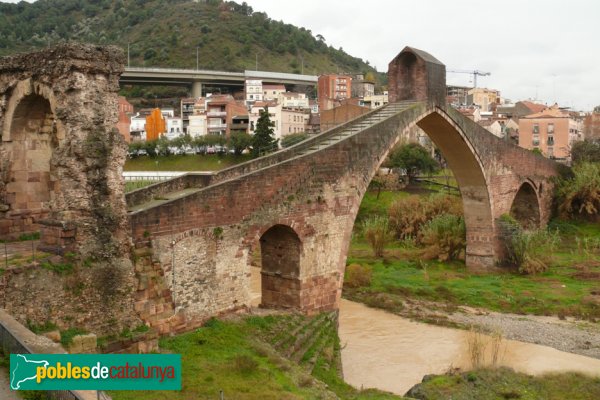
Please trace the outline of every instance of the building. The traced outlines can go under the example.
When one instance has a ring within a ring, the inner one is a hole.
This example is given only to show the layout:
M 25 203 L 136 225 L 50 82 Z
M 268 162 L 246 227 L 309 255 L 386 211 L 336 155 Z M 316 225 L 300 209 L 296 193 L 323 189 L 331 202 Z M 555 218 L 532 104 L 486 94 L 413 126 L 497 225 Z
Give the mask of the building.
M 166 135 L 169 139 L 173 139 L 177 137 L 182 136 L 185 132 L 183 128 L 183 119 L 179 117 L 165 117 L 166 129 Z
M 159 108 L 154 108 L 150 114 L 146 116 L 145 130 L 146 134 L 146 140 L 149 141 L 157 140 L 161 135 L 165 133 L 166 129 L 165 117 Z
M 587 114 L 584 119 L 583 126 L 583 133 L 585 139 L 596 140 L 600 140 L 600 112 L 592 112 L 594 113 Z
M 279 95 L 278 99 L 278 103 L 281 103 L 283 108 L 292 108 L 309 109 L 310 107 L 309 99 L 307 97 L 305 93 L 286 92 Z
M 243 102 L 238 102 L 230 95 L 212 95 L 206 99 L 207 134 L 212 134 L 230 136 L 231 126 L 232 122 L 234 116 L 247 115 L 247 109 Z
M 479 122 L 481 119 L 481 113 L 479 108 L 477 107 L 462 107 L 457 110 L 461 113 L 461 114 L 475 122 Z
M 468 92 L 473 88 L 464 86 L 449 85 L 446 87 L 447 91 L 447 103 L 452 106 L 456 108 L 462 106 L 466 106 L 468 103 Z
M 303 109 L 297 108 L 290 108 L 282 107 L 281 120 L 282 118 L 282 130 L 281 135 L 282 137 L 291 134 L 299 133 L 303 133 L 307 131 L 307 127 L 310 116 L 310 113 Z
M 575 119 L 571 117 L 569 113 L 562 110 L 555 104 L 554 106 L 547 108 L 541 112 L 528 115 L 519 119 L 519 146 L 528 149 L 538 149 L 547 157 L 565 161 L 570 161 L 570 151 L 572 143 L 582 139 L 581 123 Z
M 205 112 L 200 114 L 194 114 L 189 116 L 189 124 L 187 128 L 187 133 L 193 138 L 206 135 L 208 132 L 207 121 L 207 117 Z
M 262 80 L 246 80 L 244 88 L 245 98 L 246 103 L 248 104 L 252 103 L 256 101 L 262 101 L 264 97 Z
M 273 124 L 274 136 L 277 140 L 282 138 L 282 105 L 277 103 L 276 101 L 262 101 L 260 102 L 255 102 L 252 106 L 250 110 L 249 117 L 249 128 L 248 130 L 250 134 L 254 134 L 256 127 L 258 119 L 260 116 L 260 112 L 268 108 L 270 120 Z
M 187 128 L 189 124 L 189 118 L 194 112 L 194 106 L 196 102 L 197 98 L 183 98 L 180 102 L 181 115 L 183 126 L 183 131 L 187 133 Z
M 536 103 L 529 101 L 520 101 L 512 105 L 509 104 L 505 105 L 498 105 L 496 108 L 496 112 L 497 116 L 501 117 L 514 118 L 518 119 L 524 116 L 530 115 L 536 113 L 541 112 L 548 107 L 542 104 Z
M 319 105 L 318 101 L 314 100 L 309 100 L 309 102 L 310 112 L 313 114 L 319 114 Z
M 132 104 L 127 101 L 125 97 L 119 95 L 118 102 L 118 117 L 117 128 L 124 138 L 128 144 L 131 140 L 130 132 L 131 128 L 131 118 L 134 112 L 134 108 Z
M 360 102 L 359 100 L 359 105 L 373 109 L 378 108 L 385 105 L 389 102 L 388 92 L 386 90 L 383 94 L 377 95 L 373 95 L 365 96 Z
M 484 88 L 473 88 L 468 91 L 467 100 L 467 105 L 476 105 L 481 108 L 482 111 L 492 111 L 492 104 L 499 104 L 501 100 L 500 92 L 496 90 Z
M 478 124 L 483 127 L 491 133 L 500 138 L 504 138 L 504 127 L 502 123 L 500 121 L 496 120 L 487 119 L 483 120 L 483 119 L 478 121 Z
M 335 101 L 342 101 L 351 98 L 352 80 L 351 76 L 332 74 L 318 76 L 318 99 L 320 110 L 327 110 L 332 109 L 335 105 Z
M 329 110 L 320 111 L 320 129 L 322 132 L 354 119 L 370 111 L 370 108 L 365 107 L 345 101 L 342 105 Z
M 360 74 L 356 75 L 352 78 L 351 85 L 351 96 L 353 97 L 362 98 L 375 95 L 375 84 L 373 81 L 365 80 L 364 75 Z
M 268 101 L 276 100 L 278 99 L 280 95 L 286 92 L 286 89 L 284 85 L 280 84 L 272 85 L 268 84 L 264 84 L 263 86 L 262 84 L 263 96 L 263 100 L 270 100 Z

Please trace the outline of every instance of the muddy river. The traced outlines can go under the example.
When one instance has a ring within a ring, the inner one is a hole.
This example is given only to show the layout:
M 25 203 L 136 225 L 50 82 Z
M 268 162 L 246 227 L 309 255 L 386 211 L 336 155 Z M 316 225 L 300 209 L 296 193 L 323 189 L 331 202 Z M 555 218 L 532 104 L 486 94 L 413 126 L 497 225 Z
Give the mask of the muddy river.
M 474 334 L 464 330 L 447 328 L 416 322 L 379 310 L 346 300 L 342 300 L 340 308 L 339 334 L 342 346 L 342 361 L 345 380 L 350 384 L 358 388 L 377 388 L 402 395 L 415 384 L 420 382 L 424 375 L 445 373 L 449 368 L 471 369 L 469 343 L 475 340 Z M 600 360 L 579 355 L 559 351 L 549 347 L 516 341 L 508 340 L 495 341 L 500 345 L 494 346 L 492 337 L 480 335 L 478 342 L 483 344 L 487 350 L 483 357 L 484 363 L 489 363 L 493 357 L 493 353 L 497 354 L 497 365 L 508 366 L 518 371 L 535 375 L 548 372 L 575 371 L 591 374 L 600 375 Z M 499 351 L 491 351 L 495 346 Z
M 342 300 L 340 306 L 339 334 L 342 346 L 342 361 L 345 381 L 358 388 L 375 388 L 402 395 L 421 380 L 426 374 L 443 374 L 451 368 L 471 369 L 472 363 L 470 355 L 475 337 L 473 333 L 465 330 L 446 328 L 412 321 L 387 312 L 375 309 L 347 300 Z M 536 375 L 551 372 L 576 371 L 600 376 L 600 360 L 564 352 L 545 346 L 510 340 L 495 341 L 487 335 L 477 335 L 477 342 L 482 343 L 486 350 L 482 357 L 484 364 L 489 364 L 496 354 L 496 365 L 508 366 L 518 371 Z M 260 268 L 252 268 L 252 304 L 257 307 L 260 302 Z

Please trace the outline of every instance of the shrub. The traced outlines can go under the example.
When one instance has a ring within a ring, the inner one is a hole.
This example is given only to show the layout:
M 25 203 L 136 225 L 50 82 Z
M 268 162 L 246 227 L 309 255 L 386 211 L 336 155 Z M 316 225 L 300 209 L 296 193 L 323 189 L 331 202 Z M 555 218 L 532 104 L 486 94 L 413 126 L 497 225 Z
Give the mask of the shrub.
M 388 222 L 385 217 L 371 217 L 363 222 L 363 234 L 365 238 L 369 243 L 374 253 L 375 257 L 382 257 L 385 245 L 389 239 Z
M 358 264 L 352 264 L 346 267 L 346 272 L 345 281 L 344 285 L 351 288 L 356 288 L 361 287 L 370 286 L 372 277 L 372 267 L 367 265 L 365 266 Z
M 597 216 L 600 212 L 600 163 L 583 162 L 573 167 L 573 175 L 571 178 L 561 179 L 558 183 L 557 192 L 559 212 L 562 217 L 572 217 L 577 216 L 588 217 Z
M 418 196 L 413 195 L 408 198 L 394 201 L 390 206 L 388 211 L 390 228 L 397 239 L 416 238 L 420 228 L 427 220 L 427 216 L 422 205 L 423 200 Z
M 396 238 L 402 240 L 414 238 L 417 243 L 421 242 L 421 229 L 430 221 L 437 216 L 444 214 L 459 216 L 463 216 L 462 202 L 460 198 L 455 196 L 450 195 L 436 194 L 424 199 L 418 196 L 411 196 L 407 198 L 398 200 L 392 203 L 388 211 L 389 217 L 390 227 Z
M 551 232 L 545 229 L 540 229 L 529 231 L 518 229 L 506 241 L 508 261 L 519 269 L 520 273 L 531 274 L 542 272 L 546 270 L 550 255 L 554 252 L 560 240 L 558 232 Z
M 427 247 L 425 254 L 427 258 L 437 258 L 441 261 L 445 261 L 457 259 L 466 247 L 466 229 L 463 217 L 449 214 L 442 214 L 432 219 L 423 229 L 423 236 L 422 241 Z

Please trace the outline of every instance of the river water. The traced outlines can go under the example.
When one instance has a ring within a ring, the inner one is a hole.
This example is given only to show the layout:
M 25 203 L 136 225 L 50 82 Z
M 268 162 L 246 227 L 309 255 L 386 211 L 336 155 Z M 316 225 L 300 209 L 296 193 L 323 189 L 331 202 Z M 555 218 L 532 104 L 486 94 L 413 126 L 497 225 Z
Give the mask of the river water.
M 346 382 L 358 388 L 376 388 L 402 395 L 421 380 L 426 374 L 441 374 L 452 368 L 471 369 L 468 340 L 473 338 L 473 333 L 464 330 L 441 327 L 412 321 L 387 312 L 371 308 L 364 305 L 346 300 L 342 300 L 340 306 L 339 334 L 342 346 L 342 363 Z M 497 365 L 508 366 L 518 371 L 534 375 L 550 372 L 576 371 L 594 375 L 600 375 L 600 360 L 579 355 L 559 351 L 550 347 L 509 340 L 502 340 L 499 347 Z M 482 342 L 487 344 L 488 353 L 485 359 L 491 360 L 492 339 L 484 335 Z
M 357 388 L 375 388 L 403 395 L 427 374 L 443 374 L 451 368 L 471 369 L 470 353 L 468 341 L 473 339 L 473 333 L 464 330 L 448 328 L 416 322 L 384 311 L 368 307 L 362 304 L 342 299 L 340 305 L 339 334 L 342 347 L 342 363 L 345 381 Z M 497 351 L 498 365 L 508 366 L 518 371 L 534 375 L 550 372 L 576 371 L 600 376 L 600 360 L 557 350 L 549 347 L 511 340 L 502 340 Z M 260 268 L 253 267 L 251 275 L 252 305 L 259 306 L 261 295 Z M 493 346 L 491 338 L 481 335 L 488 351 L 484 358 L 489 361 L 492 357 L 491 350 Z

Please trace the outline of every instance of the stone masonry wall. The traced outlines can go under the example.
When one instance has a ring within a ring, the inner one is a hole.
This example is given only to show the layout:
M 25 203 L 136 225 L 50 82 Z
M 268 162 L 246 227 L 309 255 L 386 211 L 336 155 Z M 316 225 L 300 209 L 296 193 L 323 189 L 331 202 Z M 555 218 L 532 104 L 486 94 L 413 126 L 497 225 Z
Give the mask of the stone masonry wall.
M 65 44 L 38 52 L 0 58 L 0 127 L 3 131 L 0 146 L 3 161 L 0 165 L 0 237 L 14 236 L 21 231 L 32 230 L 31 224 L 41 225 L 45 221 L 56 227 L 66 223 L 75 225 L 75 235 L 73 248 L 66 249 L 61 242 L 47 244 L 47 250 L 63 253 L 67 250 L 102 259 L 117 257 L 128 252 L 127 226 L 122 169 L 126 155 L 126 144 L 116 129 L 118 80 L 124 64 L 123 52 L 115 47 L 98 47 L 86 45 Z M 25 148 L 21 140 L 27 135 L 33 147 Z M 49 114 L 42 118 L 34 118 L 42 109 Z M 37 151 L 42 153 L 34 157 L 30 154 Z

